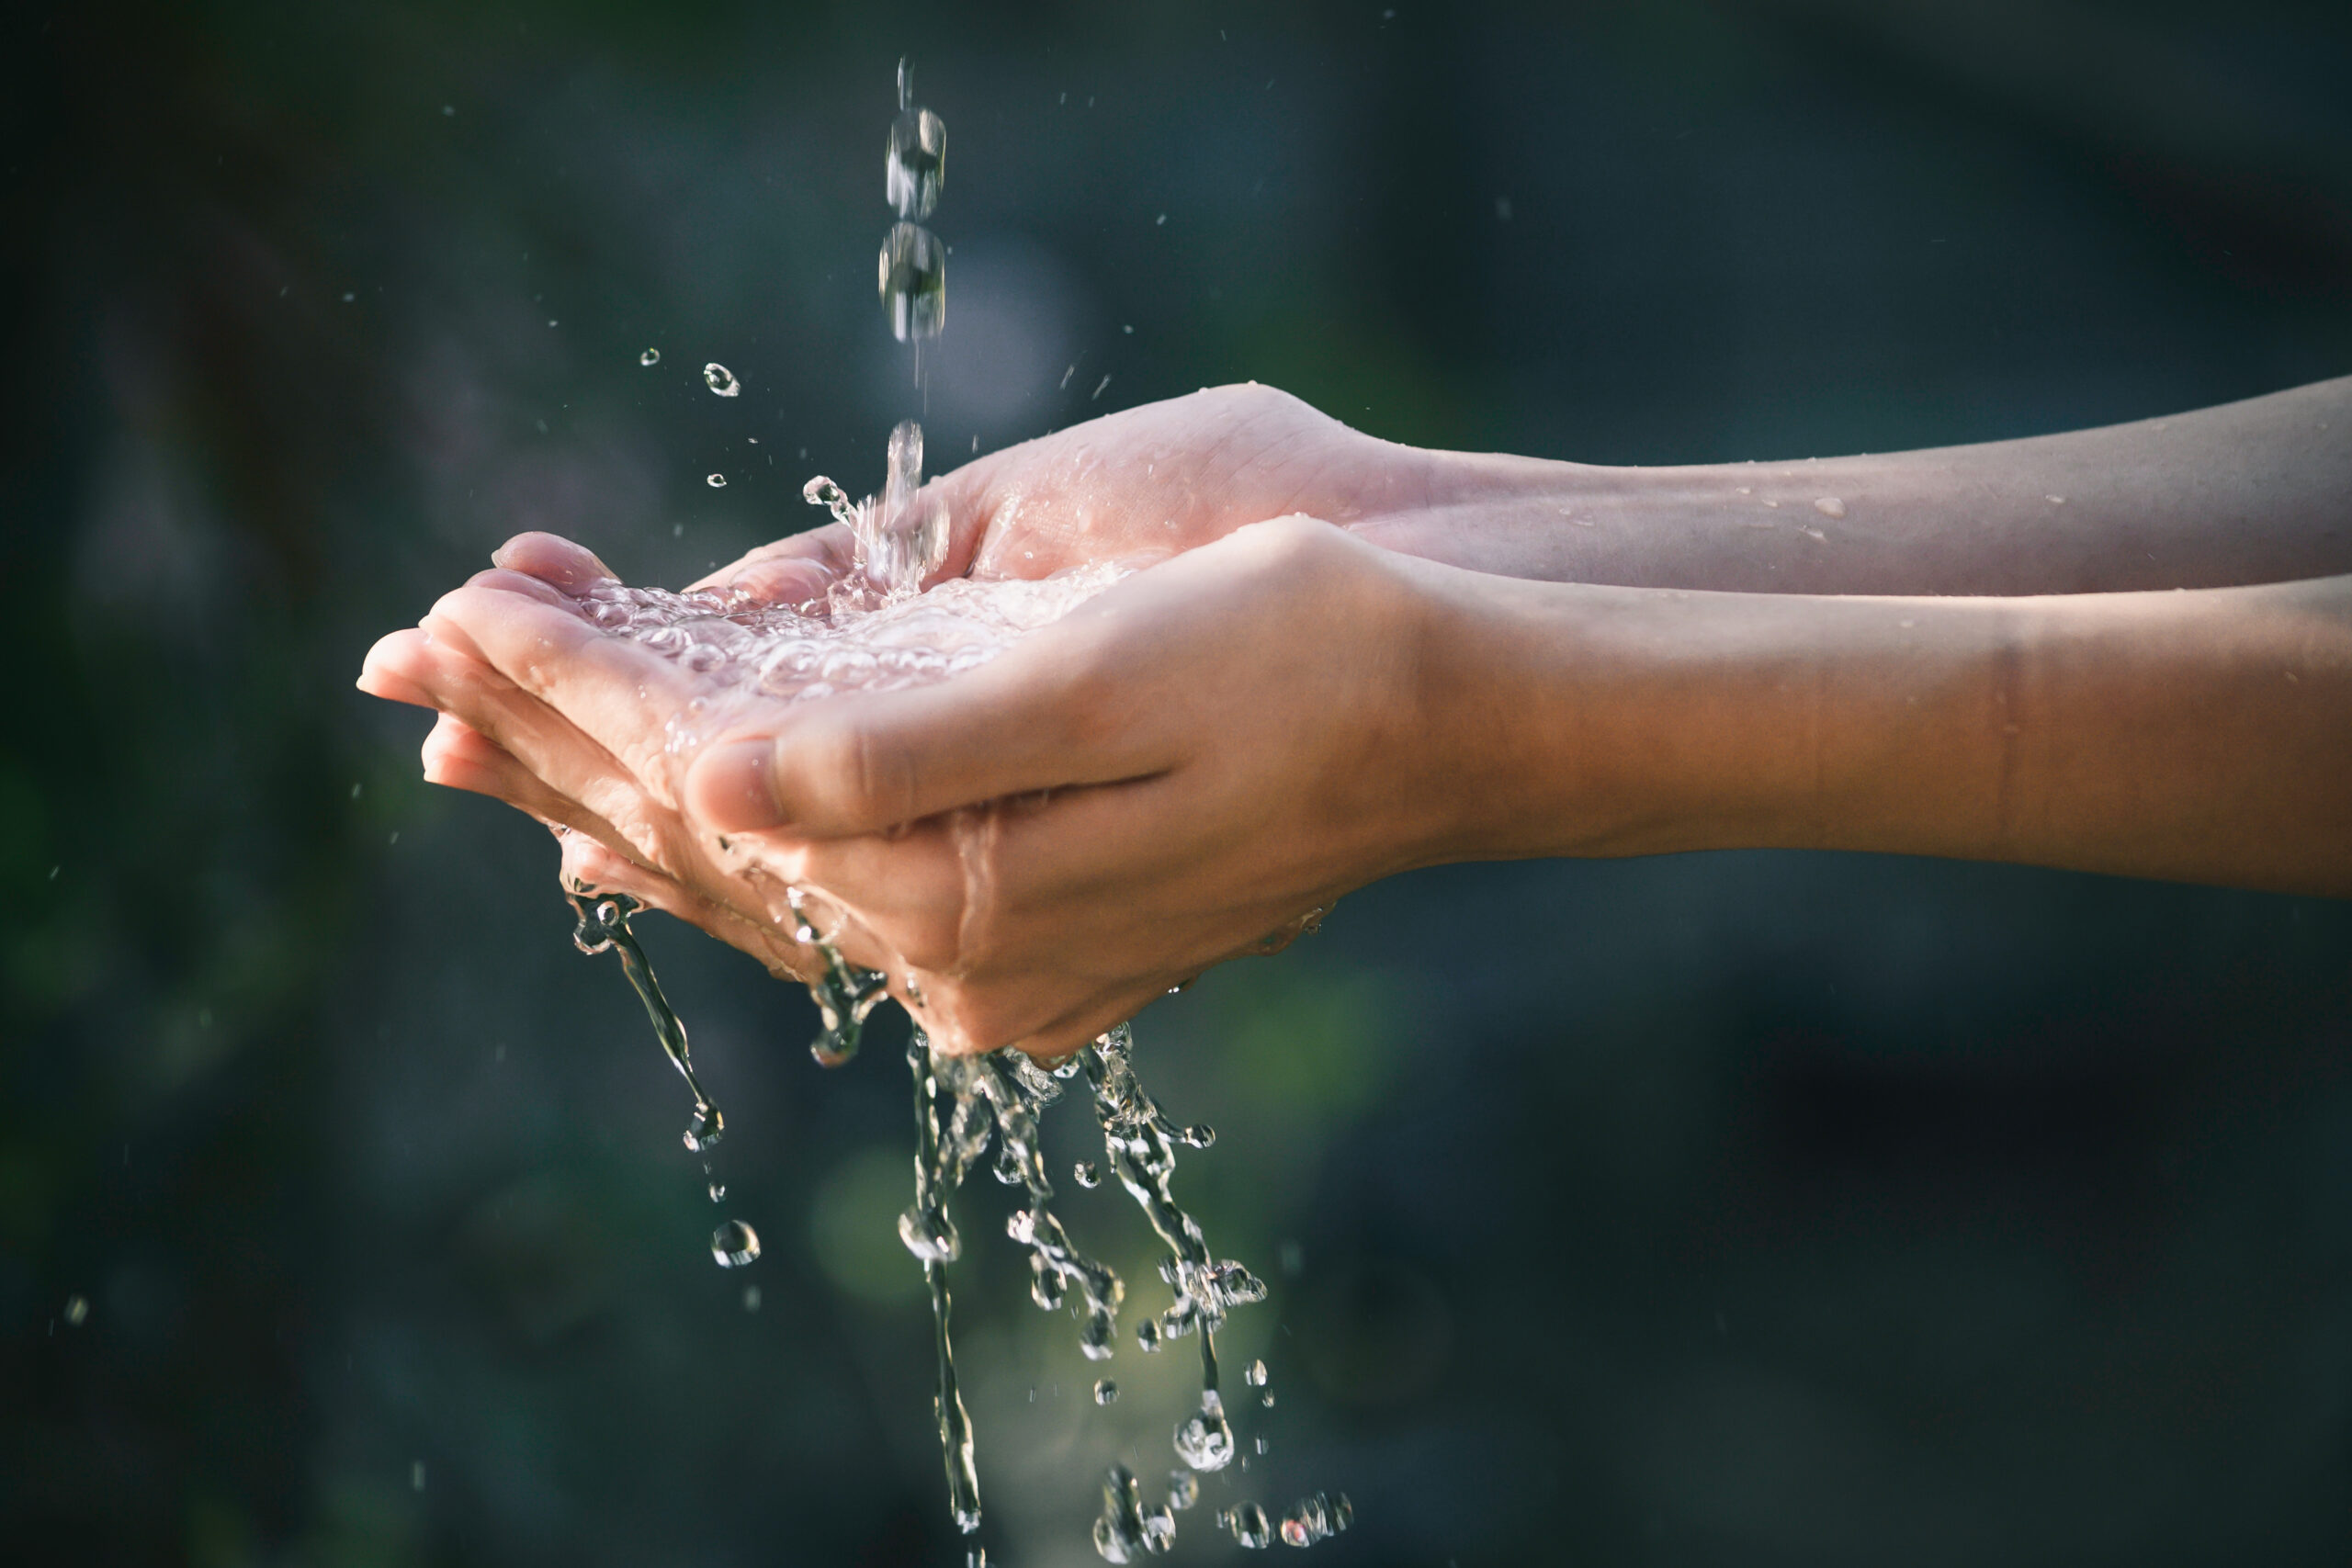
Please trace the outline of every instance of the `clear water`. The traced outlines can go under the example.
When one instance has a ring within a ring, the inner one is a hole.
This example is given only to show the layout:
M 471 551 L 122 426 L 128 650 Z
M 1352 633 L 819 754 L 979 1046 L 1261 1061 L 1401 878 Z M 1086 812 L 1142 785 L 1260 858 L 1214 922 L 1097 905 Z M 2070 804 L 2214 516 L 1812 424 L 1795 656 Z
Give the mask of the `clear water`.
M 722 1267 L 733 1268 L 745 1266 L 758 1258 L 761 1249 L 758 1236 L 752 1227 L 741 1221 L 729 1220 L 716 1227 L 711 1236 L 711 1249 L 714 1257 Z
M 903 106 L 890 126 L 886 160 L 886 187 L 888 199 L 901 219 L 917 221 L 929 218 L 936 207 L 944 182 L 944 123 L 932 110 Z
M 917 342 L 939 336 L 945 321 L 945 248 L 935 234 L 919 224 L 903 220 L 891 226 L 878 255 L 878 290 L 895 337 L 901 342 Z

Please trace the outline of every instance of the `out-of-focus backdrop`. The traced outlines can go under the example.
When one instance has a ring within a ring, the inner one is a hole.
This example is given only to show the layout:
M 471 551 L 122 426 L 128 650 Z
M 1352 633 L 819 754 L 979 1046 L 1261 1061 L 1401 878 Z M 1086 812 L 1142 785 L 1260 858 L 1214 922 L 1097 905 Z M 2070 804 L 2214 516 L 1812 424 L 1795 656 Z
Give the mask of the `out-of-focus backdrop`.
M 578 536 L 634 580 L 674 582 L 809 519 L 797 490 L 818 469 L 870 491 L 909 391 L 873 295 L 896 61 L 948 126 L 949 310 L 928 412 L 934 464 L 1202 384 L 1257 378 L 1394 439 L 1620 462 L 1788 457 L 2006 437 L 2177 411 L 2352 370 L 2352 17 L 2337 5 L 2032 0 L 1727 0 L 1643 6 L 944 6 L 87 3 L 12 12 L 0 44 L 1 576 L 16 649 L 0 763 L 0 1556 L 27 1564 L 963 1564 L 944 1506 L 923 1298 L 890 1226 L 910 1184 L 900 1024 L 846 1070 L 813 1066 L 808 1001 L 699 935 L 653 920 L 645 934 L 732 1125 L 719 1169 L 765 1256 L 722 1272 L 678 1084 L 611 961 L 574 954 L 546 834 L 503 808 L 417 782 L 423 717 L 351 690 L 362 651 L 524 527 Z M 1241 1407 L 1243 1454 L 1182 1523 L 1178 1561 L 1230 1559 L 1209 1508 L 1346 1489 L 1359 1525 L 1317 1551 L 1334 1563 L 2340 1563 L 2352 1549 L 2352 909 L 2324 902 L 1887 858 L 1746 855 L 1447 869 L 1363 892 L 1292 953 L 1222 972 L 1141 1019 L 1139 1062 L 1176 1114 L 1223 1133 L 1179 1178 L 1217 1242 L 1272 1282 L 1226 1348 L 1269 1363 L 1276 1405 Z M 1035 1312 L 987 1180 L 968 1189 L 958 1313 L 996 1564 L 1084 1564 L 1102 1467 L 1124 1456 L 1161 1496 L 1193 1357 L 1119 1354 L 1120 1402 L 1098 1408 L 1069 1321 Z M 1153 1300 L 1152 1249 L 1124 1200 L 1070 1190 L 1068 1214 Z M 742 378 L 731 402 L 702 388 L 706 359 Z

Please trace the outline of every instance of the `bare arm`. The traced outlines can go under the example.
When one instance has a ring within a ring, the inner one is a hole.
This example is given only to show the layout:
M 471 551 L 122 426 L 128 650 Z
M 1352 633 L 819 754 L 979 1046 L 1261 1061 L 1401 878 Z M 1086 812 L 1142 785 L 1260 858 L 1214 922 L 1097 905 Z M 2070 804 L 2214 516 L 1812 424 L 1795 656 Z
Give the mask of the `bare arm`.
M 1470 731 L 1455 748 L 1494 760 L 1448 859 L 1565 853 L 1626 854 L 1719 847 L 1817 847 L 1996 860 L 2337 896 L 2352 895 L 2352 575 L 2255 588 L 1996 599 L 1840 599 L 1606 589 L 1455 579 L 1445 582 L 1434 666 Z
M 1477 570 L 1535 579 L 1755 592 L 2015 595 L 2229 586 L 2352 573 L 2352 377 L 2194 412 L 2024 440 L 1874 456 L 1674 468 L 1604 468 L 1504 456 L 1419 453 L 1414 509 L 1386 509 L 1350 525 L 1372 542 Z

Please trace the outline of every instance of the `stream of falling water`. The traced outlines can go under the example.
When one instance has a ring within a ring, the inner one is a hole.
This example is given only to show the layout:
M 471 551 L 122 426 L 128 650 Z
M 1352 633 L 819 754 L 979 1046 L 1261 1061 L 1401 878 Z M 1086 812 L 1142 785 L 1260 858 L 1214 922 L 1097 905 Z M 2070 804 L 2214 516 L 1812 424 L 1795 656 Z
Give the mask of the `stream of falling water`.
M 960 1531 L 976 1531 L 982 1517 L 973 1427 L 956 1381 L 947 1269 L 963 1247 L 949 1208 L 953 1195 L 994 1144 L 993 1175 L 1023 1193 L 1006 1233 L 1029 1252 L 1034 1303 L 1078 1317 L 1080 1350 L 1092 1361 L 1112 1358 L 1125 1287 L 1116 1273 L 1074 1243 L 1056 1213 L 1040 1141 L 1040 1116 L 1083 1083 L 1111 1173 L 1135 1201 L 1167 1251 L 1159 1271 L 1173 1292 L 1170 1304 L 1135 1325 L 1136 1344 L 1147 1352 L 1190 1335 L 1199 1336 L 1202 1378 L 1197 1405 L 1174 1427 L 1168 1500 L 1152 1505 L 1125 1463 L 1109 1471 L 1092 1538 L 1099 1554 L 1115 1564 L 1165 1552 L 1175 1539 L 1175 1515 L 1198 1502 L 1200 1473 L 1222 1471 L 1236 1459 L 1237 1440 L 1220 1386 L 1216 1338 L 1233 1309 L 1264 1300 L 1267 1286 L 1237 1260 L 1220 1259 L 1171 1191 L 1179 1147 L 1208 1149 L 1215 1132 L 1170 1121 L 1135 1075 L 1130 1028 L 1122 1023 L 1049 1071 L 1011 1048 L 978 1057 L 941 1055 L 917 1028 L 908 1045 L 916 1131 L 914 1200 L 899 1220 L 899 1237 L 922 1268 L 933 1307 L 937 1373 L 936 1414 L 952 1516 Z M 922 486 L 922 428 L 910 419 L 891 430 L 882 495 L 855 503 L 829 478 L 810 479 L 803 494 L 846 526 L 854 542 L 854 564 L 820 608 L 750 604 L 712 591 L 680 594 L 599 582 L 580 595 L 582 615 L 611 635 L 633 639 L 691 670 L 711 691 L 672 725 L 672 750 L 690 750 L 729 703 L 763 698 L 806 701 L 849 690 L 887 690 L 943 680 L 987 661 L 1020 635 L 1061 616 L 1126 573 L 1105 562 L 1035 581 L 922 583 L 944 563 L 950 519 Z M 914 347 L 916 388 L 922 388 L 922 345 L 944 327 L 944 245 L 918 221 L 935 211 L 944 179 L 944 130 L 937 114 L 912 103 L 911 74 L 902 61 L 886 166 L 886 192 L 899 217 L 881 248 L 878 288 L 895 336 Z M 664 1050 L 695 1098 L 686 1147 L 707 1155 L 722 1136 L 724 1119 L 695 1074 L 685 1033 L 628 926 L 637 900 L 571 885 L 582 952 L 616 951 Z M 888 997 L 884 975 L 845 962 L 797 887 L 787 892 L 797 941 L 820 956 L 808 987 L 822 1026 L 811 1054 L 827 1067 L 854 1058 L 868 1017 Z M 1272 1522 L 1254 1501 L 1220 1511 L 1216 1520 L 1241 1546 L 1312 1545 L 1352 1522 L 1351 1501 L 1315 1494 Z M 713 1234 L 713 1256 L 730 1268 L 756 1259 L 760 1244 L 747 1224 L 728 1220 Z M 732 395 L 736 380 L 715 364 L 705 374 L 719 395 Z M 1096 1384 L 1096 1403 L 1108 1405 L 1117 1390 L 1108 1378 Z M 1096 1167 L 1076 1169 L 1081 1187 L 1098 1184 Z M 1244 1381 L 1262 1388 L 1264 1367 L 1254 1363 Z

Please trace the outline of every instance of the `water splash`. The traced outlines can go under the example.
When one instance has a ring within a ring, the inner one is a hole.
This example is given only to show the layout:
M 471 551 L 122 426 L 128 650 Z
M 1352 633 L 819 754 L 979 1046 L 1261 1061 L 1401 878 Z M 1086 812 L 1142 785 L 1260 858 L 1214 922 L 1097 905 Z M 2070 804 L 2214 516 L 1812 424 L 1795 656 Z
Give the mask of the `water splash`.
M 1171 1513 L 1167 1507 L 1151 1507 L 1143 1502 L 1139 1484 L 1133 1472 L 1123 1463 L 1113 1466 L 1104 1479 L 1102 1511 L 1093 1526 L 1092 1536 L 1098 1553 L 1107 1562 L 1120 1565 L 1148 1555 L 1164 1554 L 1174 1540 L 1175 1526 Z
M 584 886 L 574 886 L 566 894 L 578 918 L 572 941 L 580 952 L 590 956 L 611 949 L 618 953 L 624 972 L 643 1005 L 664 1053 L 684 1080 L 695 1100 L 693 1118 L 684 1140 L 688 1149 L 699 1152 L 716 1146 L 724 1134 L 724 1117 L 695 1077 L 685 1029 L 665 998 L 649 961 L 630 929 L 629 919 L 644 908 L 638 900 L 622 895 L 599 896 Z

